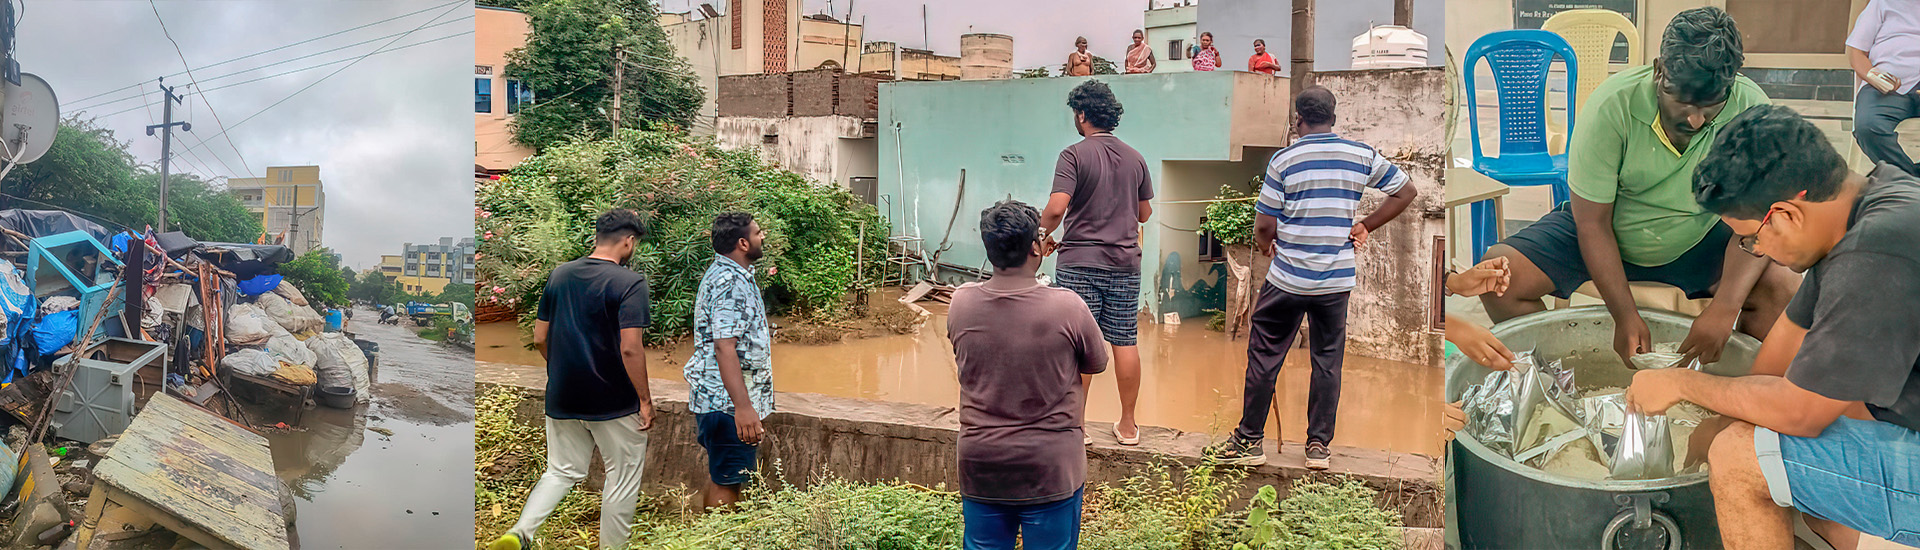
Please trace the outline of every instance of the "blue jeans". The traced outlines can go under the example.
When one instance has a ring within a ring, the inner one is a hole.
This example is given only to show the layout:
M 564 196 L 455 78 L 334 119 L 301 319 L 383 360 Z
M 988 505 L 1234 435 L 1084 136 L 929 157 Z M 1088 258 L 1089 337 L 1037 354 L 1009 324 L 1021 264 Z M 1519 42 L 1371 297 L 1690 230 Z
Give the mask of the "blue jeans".
M 1061 501 L 1031 505 L 1008 505 L 988 503 L 963 498 L 962 509 L 965 531 L 964 550 L 1014 550 L 1017 538 L 1024 538 L 1023 550 L 1072 550 L 1078 548 L 1083 489 L 1075 492 L 1072 497 Z
M 1920 432 L 1887 422 L 1867 421 L 1841 417 L 1814 439 L 1782 435 L 1763 428 L 1755 429 L 1755 452 L 1775 503 L 1844 525 L 1855 530 L 1899 544 L 1920 547 Z

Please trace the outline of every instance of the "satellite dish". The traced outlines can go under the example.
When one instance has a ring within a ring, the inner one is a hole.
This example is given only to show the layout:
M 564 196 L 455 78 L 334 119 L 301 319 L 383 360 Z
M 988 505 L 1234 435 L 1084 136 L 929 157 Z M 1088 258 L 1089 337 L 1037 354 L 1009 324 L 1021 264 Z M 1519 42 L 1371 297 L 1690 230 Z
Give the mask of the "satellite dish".
M 59 116 L 57 99 L 50 85 L 40 77 L 29 73 L 22 73 L 19 86 L 0 80 L 0 86 L 4 86 L 4 106 L 0 108 L 0 141 L 4 142 L 4 150 L 10 150 L 14 156 L 9 160 L 4 152 L 0 152 L 0 160 L 8 160 L 15 164 L 26 164 L 38 159 L 49 150 L 56 137 Z

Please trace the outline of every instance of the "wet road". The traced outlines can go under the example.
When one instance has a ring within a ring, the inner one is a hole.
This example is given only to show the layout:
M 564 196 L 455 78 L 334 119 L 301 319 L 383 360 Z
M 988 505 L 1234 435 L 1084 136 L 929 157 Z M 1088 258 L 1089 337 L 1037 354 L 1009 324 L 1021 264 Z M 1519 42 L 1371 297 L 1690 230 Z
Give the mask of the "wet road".
M 406 326 L 377 325 L 374 312 L 360 308 L 347 329 L 358 337 L 380 343 L 379 362 L 373 385 L 373 401 L 350 411 L 320 406 L 305 412 L 305 432 L 269 434 L 276 470 L 295 492 L 299 547 L 309 549 L 420 548 L 462 547 L 471 536 L 472 512 L 473 357 L 470 352 L 419 338 Z M 391 437 L 368 428 L 392 430 Z
M 954 407 L 958 399 L 957 370 L 946 335 L 944 305 L 923 303 L 935 312 L 918 335 L 876 337 L 829 345 L 778 344 L 774 345 L 776 390 Z M 1225 334 L 1205 329 L 1199 318 L 1182 325 L 1152 324 L 1143 317 L 1139 337 L 1143 380 L 1137 414 L 1138 423 L 1225 436 L 1239 420 L 1246 358 L 1246 339 L 1230 340 Z M 1441 368 L 1348 355 L 1344 364 L 1335 445 L 1439 456 L 1444 441 L 1441 427 L 1443 375 Z M 1294 442 L 1304 441 L 1309 367 L 1306 350 L 1294 349 L 1283 366 L 1279 388 L 1279 415 L 1269 415 L 1267 436 Z M 544 365 L 537 353 L 523 348 L 522 335 L 513 323 L 493 323 L 476 328 L 477 360 L 511 364 Z M 1088 415 L 1090 420 L 1111 422 L 1119 419 L 1116 382 L 1110 373 L 1095 377 Z M 692 345 L 684 341 L 671 348 L 648 353 L 650 377 L 679 380 Z

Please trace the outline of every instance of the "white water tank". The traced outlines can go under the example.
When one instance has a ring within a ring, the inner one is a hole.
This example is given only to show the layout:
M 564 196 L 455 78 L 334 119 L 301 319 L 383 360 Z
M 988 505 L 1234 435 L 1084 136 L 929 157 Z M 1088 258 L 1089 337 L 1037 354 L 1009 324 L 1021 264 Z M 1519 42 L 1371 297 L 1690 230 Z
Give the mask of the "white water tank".
M 1353 39 L 1351 67 L 1357 69 L 1402 68 L 1426 66 L 1428 57 L 1428 38 L 1407 27 L 1387 25 L 1375 27 Z
M 984 33 L 961 34 L 960 80 L 1006 79 L 1011 77 L 1013 60 L 1013 38 L 1007 35 Z

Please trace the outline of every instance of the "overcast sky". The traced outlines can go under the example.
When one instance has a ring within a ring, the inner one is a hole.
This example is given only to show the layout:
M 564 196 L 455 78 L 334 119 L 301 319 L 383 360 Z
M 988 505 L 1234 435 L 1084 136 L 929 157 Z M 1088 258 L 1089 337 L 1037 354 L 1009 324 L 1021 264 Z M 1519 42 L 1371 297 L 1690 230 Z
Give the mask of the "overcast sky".
M 175 149 L 213 138 L 173 164 L 173 169 L 211 177 L 263 176 L 267 166 L 318 164 L 328 200 L 322 243 L 343 254 L 347 264 L 360 269 L 376 265 L 381 254 L 398 254 L 402 243 L 472 236 L 472 133 L 468 97 L 473 24 L 471 4 L 412 0 L 391 2 L 159 1 L 157 8 L 180 51 L 163 34 L 154 5 L 144 1 L 57 2 L 45 0 L 14 0 L 24 4 L 15 54 L 23 71 L 46 79 L 60 99 L 63 117 L 81 108 L 132 145 L 132 152 L 143 162 L 158 163 L 161 141 L 144 133 L 162 115 L 154 79 L 190 68 L 206 89 L 234 86 L 191 96 L 176 108 L 176 119 L 191 121 L 194 130 L 176 134 Z M 445 12 L 435 24 L 397 39 L 396 47 L 452 36 L 405 49 L 247 83 L 241 82 L 367 54 L 396 39 L 390 38 L 269 67 L 262 66 L 415 29 Z M 422 10 L 428 11 L 219 66 L 201 67 Z M 188 85 L 188 75 L 166 78 L 169 85 Z

